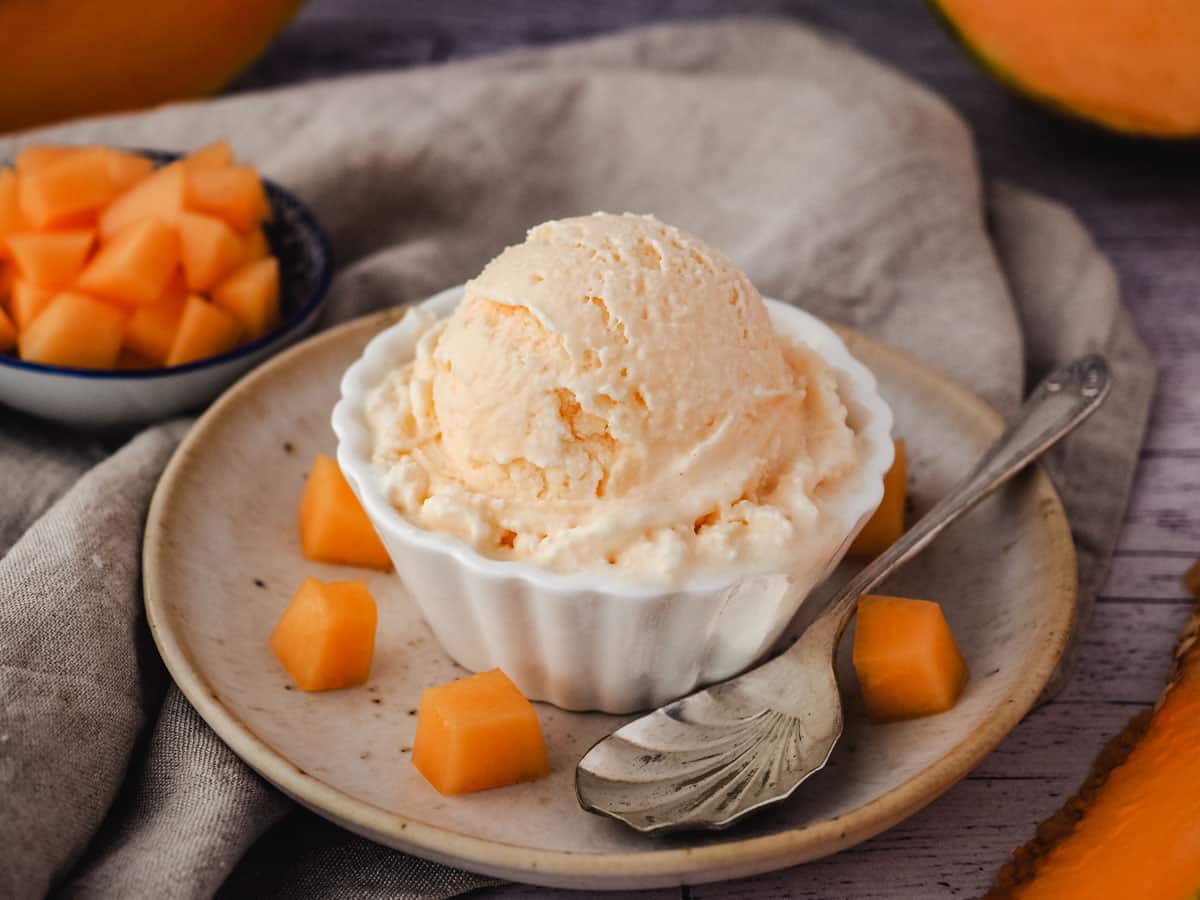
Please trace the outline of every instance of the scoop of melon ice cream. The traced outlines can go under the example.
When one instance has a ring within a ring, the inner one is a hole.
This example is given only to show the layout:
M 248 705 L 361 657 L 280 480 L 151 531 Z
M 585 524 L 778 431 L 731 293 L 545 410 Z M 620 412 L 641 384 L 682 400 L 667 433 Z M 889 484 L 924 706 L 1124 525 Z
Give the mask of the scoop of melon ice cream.
M 368 413 L 393 504 L 420 527 L 455 534 L 488 556 L 525 559 L 564 572 L 613 566 L 634 578 L 659 581 L 732 570 L 771 569 L 832 550 L 823 538 L 820 492 L 855 467 L 857 449 L 832 372 L 819 356 L 802 346 L 786 346 L 777 338 L 760 295 L 737 267 L 704 242 L 647 216 L 597 214 L 537 225 L 522 244 L 507 248 L 466 285 L 464 300 L 447 320 L 415 323 L 424 330 L 413 363 L 391 374 L 369 400 Z

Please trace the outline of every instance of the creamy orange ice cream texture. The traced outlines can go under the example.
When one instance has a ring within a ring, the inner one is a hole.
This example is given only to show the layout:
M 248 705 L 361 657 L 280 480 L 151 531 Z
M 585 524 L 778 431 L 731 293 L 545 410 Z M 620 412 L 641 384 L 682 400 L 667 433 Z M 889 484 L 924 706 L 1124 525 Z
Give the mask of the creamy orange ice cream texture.
M 464 299 L 452 315 L 440 321 L 419 310 L 421 335 L 413 362 L 391 373 L 368 399 L 368 416 L 391 502 L 420 528 L 458 536 L 487 557 L 525 560 L 561 572 L 611 570 L 639 581 L 668 582 L 696 577 L 810 566 L 833 551 L 845 528 L 825 520 L 821 496 L 857 470 L 858 451 L 832 371 L 815 351 L 777 338 L 761 296 L 737 267 L 705 243 L 650 216 L 600 214 L 539 224 L 522 244 L 507 248 L 466 285 Z

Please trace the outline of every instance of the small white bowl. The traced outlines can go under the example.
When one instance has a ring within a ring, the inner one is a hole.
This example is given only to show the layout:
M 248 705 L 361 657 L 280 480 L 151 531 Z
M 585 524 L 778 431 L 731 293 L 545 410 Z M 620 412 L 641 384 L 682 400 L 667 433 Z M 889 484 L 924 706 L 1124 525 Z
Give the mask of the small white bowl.
M 766 300 L 772 323 L 779 334 L 808 343 L 833 367 L 852 428 L 861 436 L 861 479 L 851 480 L 829 501 L 829 509 L 846 537 L 821 569 L 689 580 L 672 587 L 642 585 L 619 577 L 558 573 L 527 563 L 486 558 L 458 538 L 417 528 L 390 504 L 380 468 L 372 462 L 373 439 L 365 415 L 367 394 L 391 371 L 412 359 L 417 341 L 410 316 L 376 336 L 344 376 L 331 424 L 338 439 L 338 462 L 386 546 L 403 583 L 447 653 L 470 671 L 502 668 L 526 696 L 567 709 L 626 713 L 659 705 L 747 668 L 775 642 L 811 590 L 828 576 L 882 498 L 883 477 L 893 461 L 892 413 L 879 394 L 871 371 L 854 359 L 835 332 L 816 318 L 790 305 Z M 442 292 L 421 305 L 439 316 L 448 315 L 462 298 L 462 286 Z

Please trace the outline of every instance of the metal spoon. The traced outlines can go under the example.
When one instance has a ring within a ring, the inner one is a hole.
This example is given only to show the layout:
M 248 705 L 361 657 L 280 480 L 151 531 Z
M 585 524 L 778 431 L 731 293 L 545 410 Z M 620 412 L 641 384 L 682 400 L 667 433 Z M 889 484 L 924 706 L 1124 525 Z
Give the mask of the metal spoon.
M 1054 372 L 1037 387 L 1008 429 L 966 477 L 899 540 L 849 581 L 791 648 L 775 658 L 735 678 L 699 691 L 628 723 L 592 747 L 577 764 L 576 789 L 580 805 L 590 812 L 613 817 L 642 832 L 725 828 L 754 811 L 789 797 L 807 778 L 825 766 L 842 731 L 843 716 L 833 663 L 837 645 L 856 608 L 856 600 L 929 544 L 942 531 L 1088 417 L 1102 403 L 1110 387 L 1110 370 L 1102 357 L 1091 354 Z

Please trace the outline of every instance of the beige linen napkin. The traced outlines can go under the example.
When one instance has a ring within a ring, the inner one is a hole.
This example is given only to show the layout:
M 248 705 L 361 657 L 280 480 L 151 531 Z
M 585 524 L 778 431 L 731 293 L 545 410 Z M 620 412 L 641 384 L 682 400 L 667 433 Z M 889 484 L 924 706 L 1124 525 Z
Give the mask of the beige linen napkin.
M 1012 187 L 983 191 L 968 130 L 942 101 L 839 42 L 785 22 L 731 22 L 653 28 L 595 41 L 428 69 L 333 81 L 75 124 L 0 142 L 0 160 L 32 141 L 97 141 L 183 149 L 229 134 L 238 152 L 309 201 L 331 234 L 339 264 L 329 321 L 418 298 L 471 276 L 488 258 L 540 220 L 596 210 L 653 212 L 725 249 L 767 293 L 901 346 L 974 388 L 1006 414 L 1014 409 L 1030 379 L 1083 350 L 1102 350 L 1115 365 L 1116 389 L 1106 408 L 1057 456 L 1055 470 L 1075 528 L 1085 601 L 1103 577 L 1124 509 L 1153 388 L 1153 365 L 1121 306 L 1112 272 L 1074 218 L 1060 207 Z M 54 887 L 66 895 L 198 898 L 219 890 L 256 896 L 442 897 L 485 881 L 378 847 L 299 812 L 231 755 L 167 681 L 146 632 L 140 605 L 139 554 L 144 515 L 157 477 L 187 422 L 153 427 L 130 439 L 80 437 L 4 411 L 0 440 L 0 577 L 0 896 L 32 898 Z

